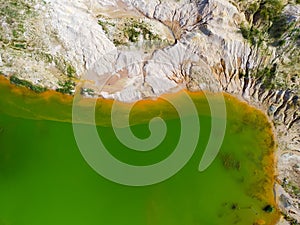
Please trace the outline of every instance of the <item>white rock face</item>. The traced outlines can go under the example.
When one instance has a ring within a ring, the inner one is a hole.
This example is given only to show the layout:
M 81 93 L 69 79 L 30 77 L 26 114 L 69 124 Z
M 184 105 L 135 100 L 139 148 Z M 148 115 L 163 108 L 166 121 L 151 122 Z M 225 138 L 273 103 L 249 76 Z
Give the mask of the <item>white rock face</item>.
M 69 60 L 76 63 L 76 68 L 80 74 L 85 74 L 86 70 L 90 69 L 96 64 L 98 60 L 102 59 L 104 54 L 107 56 L 104 61 L 108 58 L 108 62 L 112 58 L 116 58 L 116 47 L 109 41 L 104 33 L 97 23 L 97 19 L 89 12 L 88 3 L 90 1 L 78 1 L 56 0 L 49 1 L 51 10 L 49 24 L 54 31 L 57 32 L 58 37 L 62 43 L 62 47 L 66 50 L 67 55 L 66 56 Z M 105 70 L 104 72 L 110 71 L 110 69 L 112 62 L 111 62 L 100 68 Z
M 278 168 L 279 174 L 279 178 L 284 181 L 285 185 L 285 189 L 281 187 L 277 187 L 277 192 L 279 196 L 279 204 L 284 213 L 292 213 L 294 218 L 300 221 L 300 210 L 299 205 L 300 203 L 299 196 L 295 196 L 294 192 L 295 188 L 300 187 L 300 154 L 296 152 L 288 152 L 281 155 L 279 159 Z M 286 191 L 287 189 L 289 193 L 293 192 L 293 196 L 287 193 Z
M 250 47 L 244 40 L 239 32 L 239 25 L 244 19 L 235 7 L 227 1 L 212 0 L 196 2 L 186 1 L 140 1 L 135 0 L 98 1 L 77 0 L 72 2 L 65 0 L 49 0 L 50 13 L 48 22 L 50 26 L 57 34 L 63 48 L 66 52 L 67 59 L 74 63 L 77 70 L 82 77 L 93 81 L 98 94 L 124 101 L 134 101 L 145 97 L 149 97 L 167 92 L 179 86 L 187 86 L 195 90 L 204 89 L 214 91 L 220 91 L 223 83 L 227 83 L 235 75 L 249 67 L 255 67 L 258 60 L 249 58 L 251 51 Z M 159 21 L 171 31 L 176 39 L 176 45 L 159 49 L 151 54 L 146 54 L 141 51 L 126 51 L 116 48 L 99 25 L 97 18 L 98 14 L 115 18 L 119 16 L 126 17 L 146 17 Z M 114 77 L 117 88 L 109 88 L 105 83 L 110 77 Z M 202 76 L 195 76 L 195 74 L 202 74 Z M 119 71 L 123 71 L 122 77 Z
M 296 5 L 287 5 L 284 9 L 284 14 L 287 15 L 288 19 L 288 22 L 292 22 L 299 21 L 300 19 L 300 5 L 298 4 Z
M 279 175 L 282 179 L 286 177 L 291 177 L 296 175 L 298 177 L 297 181 L 298 179 L 299 184 L 296 185 L 300 185 L 300 154 L 299 154 L 296 152 L 292 153 L 291 151 L 290 153 L 286 153 L 282 155 L 280 159 L 281 163 L 279 165 Z M 287 165 L 289 166 L 286 166 Z

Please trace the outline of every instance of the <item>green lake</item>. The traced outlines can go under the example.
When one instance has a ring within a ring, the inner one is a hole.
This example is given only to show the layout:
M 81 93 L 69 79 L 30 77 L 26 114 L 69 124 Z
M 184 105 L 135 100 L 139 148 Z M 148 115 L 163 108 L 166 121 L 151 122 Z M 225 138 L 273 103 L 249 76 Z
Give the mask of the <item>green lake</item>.
M 200 137 L 196 152 L 184 168 L 174 176 L 167 180 L 158 184 L 142 187 L 130 187 L 114 183 L 97 174 L 84 160 L 76 144 L 71 123 L 71 98 L 54 93 L 36 94 L 21 88 L 16 88 L 10 85 L 2 77 L 0 85 L 0 225 L 234 225 L 275 224 L 280 216 L 274 200 L 273 187 L 275 174 L 274 167 L 274 139 L 270 125 L 263 114 L 232 97 L 225 95 L 228 117 L 225 138 L 219 154 L 210 167 L 202 173 L 197 170 L 209 136 L 211 120 L 208 103 L 202 94 L 190 94 L 199 112 L 201 130 Z M 125 162 L 137 165 L 151 164 L 162 160 L 172 153 L 179 136 L 179 120 L 167 104 L 160 100 L 154 101 L 149 100 L 137 104 L 133 112 L 135 123 L 131 128 L 138 138 L 146 138 L 149 134 L 147 119 L 154 115 L 164 115 L 168 129 L 166 138 L 155 150 L 148 152 L 138 152 L 127 149 L 116 139 L 113 129 L 109 125 L 109 112 L 112 101 L 99 100 L 96 117 L 99 135 L 112 155 Z M 274 208 L 273 212 L 266 212 L 262 209 L 271 204 Z

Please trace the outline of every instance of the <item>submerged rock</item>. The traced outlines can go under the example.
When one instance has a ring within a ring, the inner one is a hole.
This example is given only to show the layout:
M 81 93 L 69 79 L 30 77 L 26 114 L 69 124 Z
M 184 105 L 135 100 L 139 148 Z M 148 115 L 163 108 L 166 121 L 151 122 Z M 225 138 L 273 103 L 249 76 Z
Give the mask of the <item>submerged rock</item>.
M 274 211 L 274 207 L 270 205 L 268 205 L 263 208 L 263 209 L 265 212 L 272 213 Z

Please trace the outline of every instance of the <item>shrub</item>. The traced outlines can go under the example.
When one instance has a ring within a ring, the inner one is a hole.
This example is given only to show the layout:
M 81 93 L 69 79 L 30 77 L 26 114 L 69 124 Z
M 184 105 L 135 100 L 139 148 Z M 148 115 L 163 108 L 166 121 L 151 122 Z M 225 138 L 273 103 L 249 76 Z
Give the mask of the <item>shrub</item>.
M 280 40 L 278 43 L 279 46 L 282 46 L 286 44 L 286 40 Z
M 257 44 L 258 46 L 262 43 L 263 39 L 262 34 L 259 30 L 253 27 L 249 28 L 248 28 L 243 25 L 240 27 L 240 31 L 244 38 L 246 39 L 253 45 Z
M 59 84 L 61 87 L 62 88 L 57 88 L 56 91 L 64 94 L 70 94 L 70 95 L 74 93 L 75 83 L 71 80 L 66 80 L 68 81 L 63 82 L 65 83 L 59 82 Z
M 262 79 L 262 81 L 265 87 L 266 88 L 270 89 L 271 88 L 274 86 L 273 82 L 275 78 L 277 68 L 277 64 L 273 64 L 273 66 L 271 68 L 267 67 L 259 71 L 255 74 L 256 77 Z
M 275 18 L 279 15 L 280 15 L 284 7 L 283 2 L 280 0 L 264 0 L 266 1 L 262 2 L 260 9 L 260 13 L 261 17 L 263 20 L 274 21 Z
M 47 90 L 47 89 L 41 86 L 35 85 L 34 86 L 31 82 L 24 80 L 22 80 L 16 77 L 17 76 L 12 76 L 10 77 L 10 81 L 13 85 L 14 84 L 18 86 L 21 86 L 26 87 L 37 93 L 41 93 Z
M 76 71 L 74 67 L 71 65 L 67 65 L 67 69 L 66 70 L 68 77 L 74 77 L 76 75 Z
M 81 90 L 81 94 L 84 95 L 94 96 L 95 95 L 95 91 L 93 89 L 87 88 L 82 88 Z
M 275 17 L 273 23 L 269 30 L 269 34 L 271 38 L 275 38 L 276 39 L 281 38 L 284 33 L 290 28 L 291 24 L 288 24 L 286 16 L 283 15 Z
M 137 42 L 138 40 L 138 36 L 139 38 L 140 32 L 134 27 L 127 27 L 124 29 L 124 33 L 126 37 L 127 37 L 130 42 Z
M 259 23 L 255 21 L 251 28 L 247 28 L 242 24 L 240 28 L 242 34 L 244 38 L 248 40 L 251 44 L 259 46 L 265 41 L 267 36 L 274 38 L 279 38 L 291 27 L 287 22 L 286 18 L 282 15 L 282 11 L 284 7 L 282 0 L 263 0 L 259 5 L 255 3 L 249 5 L 245 12 L 254 16 L 256 21 L 260 21 Z
M 27 48 L 26 44 L 20 43 L 15 43 L 14 46 L 15 48 L 20 49 L 26 49 Z
M 98 20 L 98 23 L 102 28 L 105 33 L 108 34 L 109 32 L 107 25 L 107 23 L 101 20 Z

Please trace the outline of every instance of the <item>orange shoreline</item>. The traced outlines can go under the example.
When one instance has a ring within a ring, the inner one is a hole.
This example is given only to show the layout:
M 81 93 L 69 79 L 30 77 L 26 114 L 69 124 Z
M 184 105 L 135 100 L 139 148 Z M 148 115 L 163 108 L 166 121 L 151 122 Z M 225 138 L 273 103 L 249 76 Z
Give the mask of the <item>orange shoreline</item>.
M 12 116 L 23 117 L 31 119 L 37 119 L 52 120 L 64 122 L 72 122 L 72 112 L 73 96 L 62 94 L 55 91 L 48 91 L 38 94 L 24 87 L 20 87 L 10 84 L 9 80 L 2 76 L 0 76 L 0 94 L 4 97 L 3 93 L 5 93 L 7 97 L 0 100 L 0 110 Z M 268 184 L 264 185 L 272 189 L 275 183 L 277 171 L 276 170 L 277 161 L 276 156 L 276 143 L 272 142 L 276 139 L 273 127 L 265 113 L 261 110 L 251 106 L 247 103 L 242 101 L 231 95 L 226 93 L 210 94 L 216 97 L 223 95 L 226 101 L 226 104 L 230 104 L 233 108 L 233 111 L 237 111 L 241 108 L 247 110 L 247 114 L 251 117 L 264 114 L 264 121 L 271 126 L 267 128 L 270 136 L 273 140 L 268 145 L 270 149 L 269 153 L 263 158 L 265 174 L 269 174 Z M 163 96 L 156 99 L 149 99 L 138 101 L 133 109 L 132 114 L 138 116 L 139 113 L 146 116 L 142 122 L 146 122 L 156 116 L 161 116 L 165 118 L 164 113 L 168 113 L 168 117 L 175 118 L 178 116 L 175 110 L 167 101 L 162 98 L 164 96 L 170 96 L 175 98 L 180 95 L 183 91 L 188 93 L 192 98 L 194 100 L 198 100 L 204 104 L 205 102 L 205 92 L 192 92 L 185 90 L 179 92 L 170 94 L 164 94 Z M 96 120 L 97 124 L 102 125 L 109 125 L 110 121 L 110 111 L 115 100 L 99 98 L 98 97 L 96 110 L 102 114 Z M 54 109 L 53 114 L 48 111 L 38 112 L 33 109 L 29 111 L 25 106 L 30 103 L 39 105 L 51 102 L 55 101 L 61 112 L 61 117 L 57 118 L 57 112 L 58 108 Z M 265 201 L 275 206 L 276 202 L 275 197 L 272 190 L 266 192 L 268 196 L 259 196 Z M 11 102 L 9 99 L 9 95 L 19 95 L 21 104 L 19 106 L 18 102 Z M 278 207 L 271 224 L 274 225 L 278 222 L 280 215 Z M 96 99 L 84 98 L 81 103 L 83 105 L 88 105 L 93 103 Z M 118 104 L 123 107 L 129 107 L 129 104 L 125 103 Z M 5 106 L 6 103 L 11 106 L 12 110 Z M 206 111 L 200 113 L 211 113 Z

